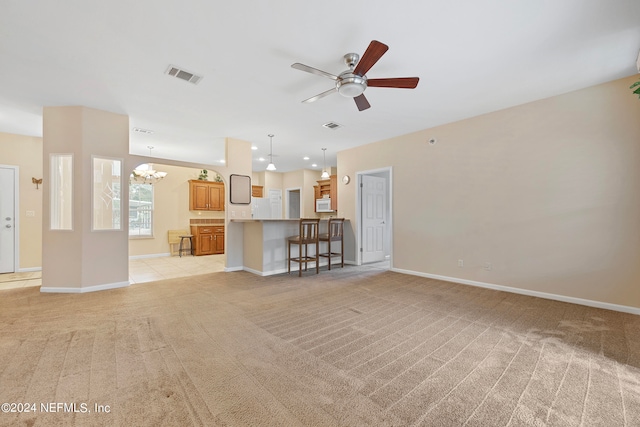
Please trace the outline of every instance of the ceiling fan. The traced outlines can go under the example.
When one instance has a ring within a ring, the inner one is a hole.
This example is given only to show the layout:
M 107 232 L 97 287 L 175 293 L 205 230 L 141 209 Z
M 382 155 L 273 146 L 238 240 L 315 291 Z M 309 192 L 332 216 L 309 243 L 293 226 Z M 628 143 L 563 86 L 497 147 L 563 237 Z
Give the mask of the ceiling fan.
M 338 75 L 333 74 L 299 63 L 293 63 L 290 67 L 303 71 L 322 76 L 327 77 L 335 81 L 335 87 L 329 90 L 302 101 L 304 103 L 313 102 L 330 94 L 337 92 L 346 97 L 353 97 L 359 111 L 369 109 L 370 105 L 363 93 L 367 87 L 380 87 L 413 89 L 418 85 L 419 77 L 413 77 L 369 79 L 365 75 L 371 68 L 388 50 L 388 46 L 376 40 L 372 40 L 361 59 L 357 53 L 349 53 L 344 55 L 344 59 L 349 69 Z

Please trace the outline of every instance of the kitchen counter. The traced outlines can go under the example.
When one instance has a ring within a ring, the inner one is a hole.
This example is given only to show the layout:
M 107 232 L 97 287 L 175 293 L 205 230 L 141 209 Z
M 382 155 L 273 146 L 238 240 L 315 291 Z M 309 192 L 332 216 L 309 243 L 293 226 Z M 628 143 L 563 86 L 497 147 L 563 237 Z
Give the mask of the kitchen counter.
M 287 237 L 298 235 L 299 231 L 299 219 L 232 219 L 229 221 L 243 227 L 243 270 L 264 276 L 287 272 Z M 329 218 L 323 218 L 320 222 L 320 233 L 325 232 Z M 292 252 L 298 250 L 292 247 Z M 298 266 L 292 266 L 295 270 Z M 326 263 L 325 259 L 321 260 Z

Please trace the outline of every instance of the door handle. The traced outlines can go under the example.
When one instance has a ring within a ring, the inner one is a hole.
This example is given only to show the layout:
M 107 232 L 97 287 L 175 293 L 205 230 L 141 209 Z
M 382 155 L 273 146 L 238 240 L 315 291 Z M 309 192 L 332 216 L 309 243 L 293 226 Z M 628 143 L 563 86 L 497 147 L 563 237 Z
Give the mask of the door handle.
M 8 228 L 12 228 L 13 227 L 9 224 L 8 224 L 4 227 Z
M 9 217 L 4 218 L 8 221 L 9 221 L 13 218 Z

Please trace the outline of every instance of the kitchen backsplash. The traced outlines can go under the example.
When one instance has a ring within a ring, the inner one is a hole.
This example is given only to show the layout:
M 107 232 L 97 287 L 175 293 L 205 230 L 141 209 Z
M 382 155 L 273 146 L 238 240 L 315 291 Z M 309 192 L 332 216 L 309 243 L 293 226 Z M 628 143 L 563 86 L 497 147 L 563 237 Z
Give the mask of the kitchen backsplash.
M 204 218 L 202 219 L 190 219 L 190 225 L 207 224 L 224 224 L 225 220 L 224 218 Z

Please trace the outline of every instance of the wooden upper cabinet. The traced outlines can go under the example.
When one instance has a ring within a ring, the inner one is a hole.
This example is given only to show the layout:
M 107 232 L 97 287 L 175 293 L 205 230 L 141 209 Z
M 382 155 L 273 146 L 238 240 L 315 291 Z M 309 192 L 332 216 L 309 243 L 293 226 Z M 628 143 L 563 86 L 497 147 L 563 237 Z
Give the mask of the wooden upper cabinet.
M 263 186 L 258 186 L 254 185 L 253 187 L 252 185 L 252 197 L 259 198 L 263 198 L 264 196 Z
M 189 180 L 189 210 L 224 211 L 225 200 L 224 189 L 224 183 L 199 180 Z
M 327 179 L 317 181 L 318 185 L 314 186 L 314 193 L 315 199 L 319 199 L 323 198 L 327 196 L 331 199 L 331 209 L 335 211 L 337 210 L 337 175 L 332 175 Z

